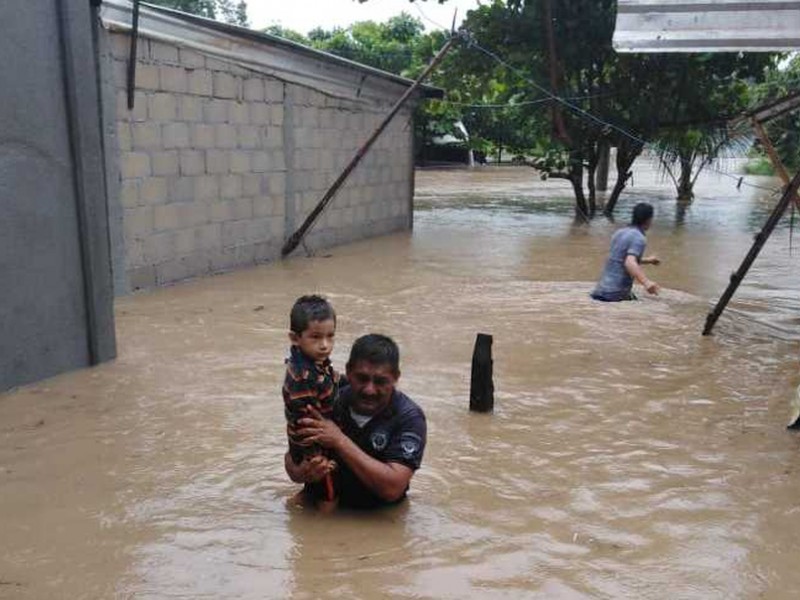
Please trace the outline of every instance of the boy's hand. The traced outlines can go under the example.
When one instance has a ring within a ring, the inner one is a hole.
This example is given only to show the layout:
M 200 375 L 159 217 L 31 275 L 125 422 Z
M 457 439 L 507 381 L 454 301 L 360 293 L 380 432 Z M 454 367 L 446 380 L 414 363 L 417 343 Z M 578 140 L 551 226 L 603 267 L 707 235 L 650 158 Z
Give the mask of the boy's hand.
M 297 467 L 297 476 L 300 481 L 306 483 L 312 483 L 320 481 L 335 468 L 335 462 L 321 455 L 317 455 L 303 460 Z
M 654 255 L 647 257 L 642 260 L 642 264 L 645 264 L 657 266 L 661 264 L 661 259 Z

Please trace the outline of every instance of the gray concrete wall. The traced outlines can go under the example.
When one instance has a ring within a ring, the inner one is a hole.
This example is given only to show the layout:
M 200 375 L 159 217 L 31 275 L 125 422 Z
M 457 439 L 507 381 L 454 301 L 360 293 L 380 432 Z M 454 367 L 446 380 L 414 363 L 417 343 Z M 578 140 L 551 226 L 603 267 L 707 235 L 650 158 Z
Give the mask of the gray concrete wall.
M 118 293 L 149 288 L 192 277 L 278 258 L 283 242 L 303 220 L 403 90 L 376 100 L 373 92 L 368 100 L 344 100 L 180 46 L 142 37 L 139 41 L 135 109 L 126 108 L 125 72 L 130 37 L 124 32 L 106 32 L 105 85 L 115 103 L 116 128 L 108 131 L 110 144 L 119 150 L 109 169 L 113 219 Z M 307 246 L 313 249 L 410 228 L 413 184 L 411 109 L 400 114 L 378 141 L 309 236 Z
M 0 390 L 111 358 L 115 353 L 112 296 L 98 100 L 92 18 L 88 2 L 8 0 L 0 3 L 0 150 L 0 360 Z

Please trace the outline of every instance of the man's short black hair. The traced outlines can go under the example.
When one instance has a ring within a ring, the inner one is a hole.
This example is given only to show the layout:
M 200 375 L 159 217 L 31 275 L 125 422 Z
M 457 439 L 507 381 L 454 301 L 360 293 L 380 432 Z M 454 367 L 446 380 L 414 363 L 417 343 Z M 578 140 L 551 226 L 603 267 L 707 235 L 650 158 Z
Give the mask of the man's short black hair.
M 298 335 L 302 334 L 308 327 L 311 322 L 318 321 L 323 321 L 331 319 L 336 323 L 336 315 L 333 308 L 326 298 L 318 295 L 305 295 L 296 300 L 291 310 L 290 317 L 290 330 L 294 333 Z
M 392 339 L 387 336 L 379 334 L 367 334 L 357 339 L 352 346 L 348 363 L 348 367 L 353 367 L 358 361 L 364 361 L 369 363 L 374 366 L 390 365 L 394 373 L 399 373 L 399 363 L 400 359 L 398 346 Z
M 654 209 L 652 205 L 648 203 L 643 202 L 635 205 L 633 209 L 632 216 L 631 225 L 638 227 L 642 226 L 649 220 L 653 218 L 654 213 Z

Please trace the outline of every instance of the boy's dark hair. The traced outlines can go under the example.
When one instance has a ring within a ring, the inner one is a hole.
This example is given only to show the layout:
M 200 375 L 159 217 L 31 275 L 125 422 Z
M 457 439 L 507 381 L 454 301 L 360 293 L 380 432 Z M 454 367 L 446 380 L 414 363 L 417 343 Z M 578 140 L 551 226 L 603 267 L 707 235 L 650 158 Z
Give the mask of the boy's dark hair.
M 314 321 L 324 321 L 332 318 L 336 324 L 336 315 L 333 308 L 326 298 L 318 295 L 305 295 L 296 300 L 291 310 L 290 317 L 290 330 L 294 333 L 299 335 L 308 328 L 309 324 Z
M 368 334 L 357 339 L 352 346 L 349 359 L 347 365 L 351 366 L 360 361 L 365 361 L 375 366 L 379 366 L 388 364 L 395 373 L 399 373 L 399 349 L 396 343 L 392 339 L 387 336 L 379 334 Z
M 632 216 L 631 225 L 638 227 L 642 226 L 649 220 L 653 218 L 654 213 L 654 209 L 651 204 L 642 202 L 635 205 L 633 209 Z

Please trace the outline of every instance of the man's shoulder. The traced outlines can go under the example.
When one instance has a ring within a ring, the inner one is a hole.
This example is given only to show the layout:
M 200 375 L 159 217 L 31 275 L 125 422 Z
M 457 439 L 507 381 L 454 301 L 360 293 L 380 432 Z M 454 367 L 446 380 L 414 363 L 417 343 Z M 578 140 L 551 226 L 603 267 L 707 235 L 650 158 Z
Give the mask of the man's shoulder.
M 393 407 L 395 412 L 398 417 L 404 420 L 420 420 L 425 421 L 426 418 L 423 410 L 417 403 L 404 393 L 396 389 L 393 401 L 394 405 Z

